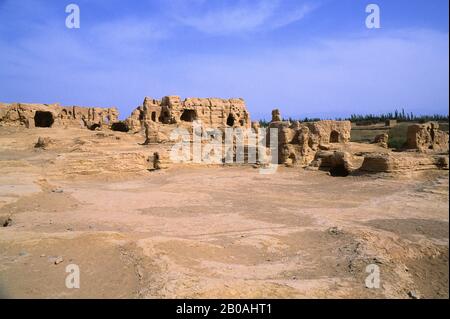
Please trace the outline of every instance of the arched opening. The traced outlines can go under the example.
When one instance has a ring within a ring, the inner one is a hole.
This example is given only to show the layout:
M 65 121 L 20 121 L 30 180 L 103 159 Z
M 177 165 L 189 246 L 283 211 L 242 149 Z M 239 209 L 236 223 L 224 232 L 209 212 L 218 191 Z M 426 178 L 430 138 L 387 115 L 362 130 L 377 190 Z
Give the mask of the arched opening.
M 35 125 L 35 127 L 50 127 L 53 125 L 54 121 L 53 116 L 51 112 L 41 111 L 36 111 L 34 119 Z
M 111 127 L 111 130 L 115 131 L 124 132 L 128 132 L 129 130 L 129 128 L 127 124 L 123 122 L 115 122 L 117 123 L 113 123 Z
M 330 143 L 339 143 L 339 139 L 340 135 L 339 132 L 333 130 L 330 135 Z
M 156 122 L 156 112 L 152 112 L 151 115 L 151 120 L 154 122 Z
M 197 119 L 197 116 L 195 110 L 184 110 L 182 114 L 180 119 L 183 121 L 188 122 L 192 122 Z
M 331 168 L 330 171 L 330 175 L 334 177 L 346 177 L 350 174 L 348 170 L 346 169 L 344 165 L 338 165 L 336 166 Z
M 231 114 L 230 113 L 227 119 L 227 125 L 230 126 L 234 126 L 234 124 L 235 120 L 233 115 Z
M 163 110 L 161 114 L 160 113 L 159 121 L 164 124 L 171 124 L 172 120 L 173 120 L 172 117 L 171 113 L 168 109 L 164 109 L 166 110 Z

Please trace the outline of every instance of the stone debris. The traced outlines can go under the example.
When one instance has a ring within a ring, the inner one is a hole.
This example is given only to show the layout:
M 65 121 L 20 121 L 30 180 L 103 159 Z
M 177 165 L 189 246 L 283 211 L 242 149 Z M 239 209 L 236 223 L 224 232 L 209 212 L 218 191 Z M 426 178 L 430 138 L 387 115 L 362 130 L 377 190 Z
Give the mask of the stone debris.
M 60 256 L 56 258 L 54 262 L 55 265 L 57 265 L 63 262 L 64 261 L 63 257 Z
M 340 235 L 344 233 L 343 230 L 335 226 L 333 227 L 332 227 L 328 229 L 328 233 L 331 235 Z
M 49 137 L 39 137 L 37 143 L 33 146 L 36 148 L 40 148 L 45 149 L 47 148 L 55 142 Z
M 7 227 L 11 226 L 12 222 L 12 220 L 11 215 L 6 215 L 7 214 L 3 215 L 0 215 L 0 225 L 3 227 Z

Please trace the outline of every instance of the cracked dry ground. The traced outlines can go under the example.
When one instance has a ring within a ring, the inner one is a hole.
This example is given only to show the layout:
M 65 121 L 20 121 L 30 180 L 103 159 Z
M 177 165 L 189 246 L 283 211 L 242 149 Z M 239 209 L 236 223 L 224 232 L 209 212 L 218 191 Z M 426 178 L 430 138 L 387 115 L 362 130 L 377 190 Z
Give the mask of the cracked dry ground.
M 0 227 L 0 293 L 2 297 L 51 298 L 211 298 L 408 298 L 412 295 L 422 298 L 448 298 L 448 204 L 449 198 L 448 171 L 432 171 L 400 177 L 378 175 L 340 178 L 327 176 L 324 172 L 313 172 L 281 167 L 275 175 L 260 175 L 252 167 L 173 167 L 156 172 L 124 173 L 100 177 L 94 174 L 73 178 L 43 170 L 40 161 L 48 161 L 52 153 L 22 150 L 20 154 L 5 153 L 6 147 L 0 153 L 0 215 L 9 214 L 12 220 L 8 227 Z M 81 289 L 66 289 L 65 284 L 67 264 L 78 264 L 81 272 Z M 369 264 L 379 265 L 381 279 L 381 289 L 365 288 L 366 268 Z M 63 257 L 62 263 L 55 264 L 56 257 Z

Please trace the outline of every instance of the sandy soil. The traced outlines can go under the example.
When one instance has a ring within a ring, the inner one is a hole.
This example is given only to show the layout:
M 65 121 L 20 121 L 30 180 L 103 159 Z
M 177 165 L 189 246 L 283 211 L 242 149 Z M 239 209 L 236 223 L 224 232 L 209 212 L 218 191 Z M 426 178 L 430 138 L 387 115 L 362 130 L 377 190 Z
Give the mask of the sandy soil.
M 0 128 L 0 216 L 11 216 L 7 227 L 0 227 L 0 293 L 1 297 L 53 298 L 298 298 L 448 298 L 449 191 L 448 171 L 429 171 L 401 176 L 374 175 L 368 176 L 332 177 L 323 172 L 281 167 L 275 175 L 261 175 L 250 166 L 211 167 L 189 166 L 171 166 L 159 171 L 149 171 L 146 160 L 155 150 L 165 152 L 169 145 L 142 146 L 143 136 L 109 131 L 99 132 L 68 129 L 32 129 Z M 80 268 L 81 289 L 68 289 L 65 285 L 67 264 L 77 264 Z M 374 263 L 380 268 L 381 287 L 376 289 L 365 288 L 366 266 Z M 38 136 L 49 136 L 56 142 L 46 150 L 33 148 Z M 55 264 L 59 256 L 64 261 Z

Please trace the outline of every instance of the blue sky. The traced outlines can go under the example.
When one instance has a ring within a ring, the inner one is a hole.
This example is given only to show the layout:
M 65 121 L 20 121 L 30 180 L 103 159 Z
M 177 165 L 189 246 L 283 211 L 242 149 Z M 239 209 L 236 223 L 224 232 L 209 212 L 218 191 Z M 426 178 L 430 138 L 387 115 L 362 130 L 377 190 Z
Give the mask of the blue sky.
M 343 117 L 355 113 L 380 113 L 402 108 L 417 114 L 448 114 L 449 96 L 449 67 L 448 0 L 381 0 L 377 1 L 345 0 L 239 0 L 229 1 L 207 0 L 71 0 L 0 0 L 0 102 L 59 102 L 64 105 L 117 106 L 123 119 L 148 96 L 159 98 L 165 95 L 179 95 L 183 97 L 244 97 L 254 119 L 269 118 L 272 108 L 280 108 L 284 117 Z M 367 29 L 365 6 L 370 3 L 378 4 L 381 11 L 381 29 Z M 79 5 L 81 12 L 81 29 L 67 29 L 65 7 L 71 3 Z

